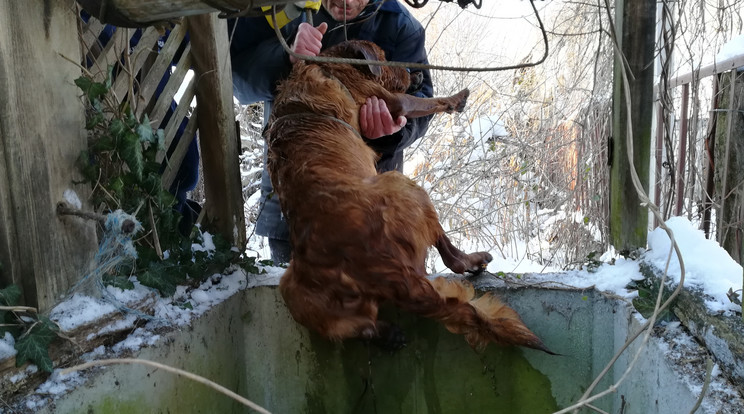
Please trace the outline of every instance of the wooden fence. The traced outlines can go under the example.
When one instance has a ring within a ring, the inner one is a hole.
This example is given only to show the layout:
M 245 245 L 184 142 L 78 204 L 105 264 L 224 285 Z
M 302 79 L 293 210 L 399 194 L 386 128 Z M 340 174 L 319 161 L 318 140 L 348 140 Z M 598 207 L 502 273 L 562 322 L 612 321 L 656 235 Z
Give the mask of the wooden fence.
M 158 153 L 156 161 L 162 163 L 185 118 L 187 124 L 166 163 L 162 177 L 162 187 L 170 188 L 198 129 L 205 195 L 204 220 L 208 228 L 219 231 L 226 239 L 241 247 L 245 242 L 245 226 L 238 157 L 239 141 L 235 126 L 226 23 L 213 14 L 188 17 L 177 22 L 165 37 L 162 27 L 151 26 L 136 30 L 105 25 L 94 18 L 80 21 L 80 36 L 83 61 L 97 82 L 105 79 L 112 65 L 121 76 L 115 77 L 111 90 L 115 99 L 129 101 L 135 115 L 140 121 L 147 117 L 153 127 L 161 126 L 164 134 L 164 148 Z M 174 97 L 180 89 L 182 93 L 177 103 Z M 191 103 L 196 96 L 196 108 L 192 111 Z M 193 77 L 186 76 L 191 68 L 195 72 Z M 103 44 L 101 39 L 111 37 Z
M 156 44 L 161 35 L 154 27 L 143 28 L 138 42 L 130 49 L 129 41 L 135 30 L 118 28 L 106 43 L 100 42 L 99 36 L 105 26 L 93 18 L 85 22 L 80 20 L 79 9 L 68 2 L 29 1 L 0 3 L 0 95 L 0 258 L 0 288 L 15 283 L 22 287 L 26 304 L 46 310 L 84 274 L 97 247 L 95 225 L 91 222 L 77 217 L 56 215 L 56 208 L 66 190 L 74 190 L 83 202 L 82 209 L 93 210 L 87 201 L 91 188 L 83 183 L 75 162 L 88 143 L 85 126 L 85 106 L 73 81 L 81 76 L 81 66 L 88 67 L 97 79 L 104 79 L 108 65 L 118 65 L 120 71 L 129 72 L 138 80 L 137 100 L 133 103 L 137 117 L 147 115 L 155 126 L 163 119 L 189 68 L 195 73 L 164 130 L 167 148 L 185 115 L 190 117 L 185 132 L 162 177 L 163 185 L 167 187 L 172 181 L 195 131 L 198 135 L 205 192 L 202 223 L 239 247 L 245 243 L 245 226 L 238 156 L 239 146 L 235 124 L 226 22 L 215 13 L 181 18 L 163 45 Z M 134 91 L 130 76 L 118 76 L 111 87 L 118 98 L 123 98 Z M 164 73 L 172 70 L 171 79 L 156 93 Z M 179 48 L 183 50 L 173 70 L 170 65 Z M 189 104 L 195 96 L 197 104 L 193 113 Z

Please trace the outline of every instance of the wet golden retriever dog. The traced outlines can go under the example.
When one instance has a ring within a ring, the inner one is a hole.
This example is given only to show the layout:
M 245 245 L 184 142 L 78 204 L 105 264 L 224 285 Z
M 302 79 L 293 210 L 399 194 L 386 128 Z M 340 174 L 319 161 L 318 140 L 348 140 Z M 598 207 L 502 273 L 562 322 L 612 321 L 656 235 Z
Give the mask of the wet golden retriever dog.
M 464 335 L 470 346 L 481 348 L 490 342 L 508 345 L 521 345 L 549 352 L 538 337 L 525 326 L 515 311 L 488 294 L 476 298 L 472 285 L 465 281 L 427 278 L 425 259 L 428 247 L 435 246 L 447 266 L 456 273 L 481 272 L 492 258 L 488 252 L 465 253 L 453 246 L 440 225 L 436 212 L 426 192 L 408 178 L 396 171 L 379 174 L 375 170 L 376 153 L 362 141 L 359 131 L 359 110 L 369 96 L 377 96 L 385 101 L 394 119 L 401 115 L 413 118 L 434 113 L 462 111 L 469 93 L 466 89 L 451 97 L 424 99 L 405 94 L 411 76 L 402 68 L 298 61 L 288 79 L 280 85 L 266 137 L 269 147 L 268 169 L 283 212 L 289 222 L 292 260 L 280 283 L 280 291 L 294 319 L 330 339 L 360 338 L 374 341 L 385 347 L 396 348 L 404 345 L 402 333 L 392 324 L 378 320 L 378 305 L 389 302 L 402 309 L 438 320 L 451 332 Z M 371 42 L 349 41 L 328 49 L 321 55 L 384 61 L 384 52 Z

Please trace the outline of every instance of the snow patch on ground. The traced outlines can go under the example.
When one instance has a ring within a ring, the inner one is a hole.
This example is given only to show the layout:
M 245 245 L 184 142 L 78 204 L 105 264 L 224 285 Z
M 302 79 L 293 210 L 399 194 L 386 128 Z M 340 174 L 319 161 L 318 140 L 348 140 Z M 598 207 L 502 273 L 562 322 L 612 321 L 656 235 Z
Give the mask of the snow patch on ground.
M 654 334 L 661 339 L 658 343 L 667 356 L 666 361 L 672 365 L 682 381 L 694 395 L 700 395 L 705 381 L 705 369 L 707 358 L 709 358 L 708 351 L 703 347 L 691 336 L 687 332 L 678 320 L 673 322 L 661 322 L 655 329 Z M 727 401 L 736 400 L 741 398 L 736 390 L 732 388 L 723 374 L 718 364 L 714 364 L 709 385 L 701 407 L 703 412 L 710 413 L 718 413 L 721 406 L 725 406 Z
M 671 239 L 663 229 L 657 228 L 648 234 L 648 249 L 641 254 L 640 260 L 633 260 L 624 258 L 611 251 L 600 257 L 601 264 L 595 271 L 581 270 L 558 272 L 551 268 L 547 273 L 531 273 L 535 265 L 523 262 L 496 260 L 489 265 L 488 271 L 492 273 L 505 272 L 528 273 L 525 277 L 525 281 L 557 286 L 584 288 L 596 287 L 600 291 L 608 292 L 624 298 L 632 298 L 637 295 L 637 291 L 630 291 L 624 288 L 633 280 L 639 280 L 644 278 L 639 269 L 639 262 L 648 263 L 662 270 L 666 268 L 671 246 Z M 671 229 L 680 250 L 685 270 L 685 286 L 701 291 L 708 299 L 706 303 L 710 313 L 728 313 L 741 311 L 741 306 L 731 302 L 727 295 L 729 289 L 737 290 L 741 289 L 743 270 L 716 241 L 705 239 L 703 232 L 694 227 L 685 217 L 673 217 L 665 224 Z M 668 278 L 677 285 L 681 279 L 681 266 L 676 254 L 673 251 L 667 272 Z
M 674 217 L 667 222 L 681 251 L 685 270 L 685 286 L 701 290 L 709 299 L 706 304 L 711 312 L 741 311 L 741 307 L 731 302 L 726 294 L 731 287 L 735 290 L 740 289 L 742 284 L 742 266 L 735 262 L 721 246 L 715 241 L 706 239 L 703 232 L 693 227 L 687 219 L 680 217 Z M 671 241 L 666 232 L 660 229 L 656 229 L 649 234 L 648 241 L 649 250 L 645 257 L 661 269 L 665 268 L 671 245 Z M 669 264 L 668 273 L 676 283 L 680 283 L 681 265 L 676 255 L 672 254 Z
M 50 319 L 56 322 L 63 331 L 70 331 L 118 311 L 114 305 L 103 300 L 76 293 L 66 300 L 55 307 L 50 314 Z
M 15 341 L 13 337 L 10 332 L 6 332 L 3 337 L 0 338 L 0 360 L 6 359 L 16 356 L 17 352 L 14 347 Z

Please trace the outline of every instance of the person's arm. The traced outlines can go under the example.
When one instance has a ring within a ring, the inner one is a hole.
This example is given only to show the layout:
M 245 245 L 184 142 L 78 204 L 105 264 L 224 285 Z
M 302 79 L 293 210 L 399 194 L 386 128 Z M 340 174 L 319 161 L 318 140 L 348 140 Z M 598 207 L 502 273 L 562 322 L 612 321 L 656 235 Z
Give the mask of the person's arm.
M 234 94 L 243 105 L 261 101 L 269 101 L 273 99 L 278 81 L 288 76 L 292 67 L 288 55 L 284 50 L 275 35 L 273 29 L 269 26 L 264 17 L 242 18 L 230 21 L 228 25 L 228 36 L 231 36 L 230 52 L 232 68 Z
M 368 140 L 368 142 L 375 150 L 384 154 L 393 154 L 409 146 L 416 140 L 422 137 L 426 133 L 431 116 L 408 119 L 400 130 L 390 135 Z M 400 40 L 394 50 L 389 51 L 387 60 L 407 62 L 428 63 L 425 50 L 425 34 L 422 28 L 421 29 L 403 30 L 398 37 Z M 428 70 L 422 70 L 423 78 L 421 88 L 413 95 L 421 97 L 433 97 L 433 89 L 431 77 Z

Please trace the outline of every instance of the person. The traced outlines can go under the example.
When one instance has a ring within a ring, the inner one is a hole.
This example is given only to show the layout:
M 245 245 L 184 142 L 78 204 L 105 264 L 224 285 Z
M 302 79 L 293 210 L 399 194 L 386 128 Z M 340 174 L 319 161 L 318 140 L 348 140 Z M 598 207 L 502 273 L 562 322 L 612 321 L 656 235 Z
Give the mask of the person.
M 425 48 L 425 31 L 421 24 L 396 0 L 321 0 L 321 7 L 314 17 L 314 26 L 307 23 L 304 15 L 286 24 L 280 31 L 296 53 L 314 56 L 324 49 L 348 39 L 371 40 L 384 50 L 388 61 L 428 63 Z M 228 22 L 234 93 L 242 105 L 264 101 L 264 123 L 268 120 L 277 83 L 288 76 L 295 58 L 286 53 L 264 16 L 236 18 Z M 403 171 L 403 150 L 425 134 L 431 117 L 393 119 L 384 102 L 376 97 L 369 97 L 360 110 L 361 133 L 365 140 L 380 156 L 377 166 L 378 172 L 395 170 Z M 288 225 L 280 210 L 280 200 L 274 195 L 266 165 L 266 150 L 265 148 L 261 188 L 261 205 L 255 233 L 268 237 L 272 260 L 276 263 L 288 263 L 291 256 Z M 433 89 L 430 72 L 421 69 L 420 84 L 407 92 L 422 97 L 432 97 Z

